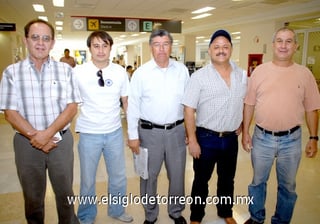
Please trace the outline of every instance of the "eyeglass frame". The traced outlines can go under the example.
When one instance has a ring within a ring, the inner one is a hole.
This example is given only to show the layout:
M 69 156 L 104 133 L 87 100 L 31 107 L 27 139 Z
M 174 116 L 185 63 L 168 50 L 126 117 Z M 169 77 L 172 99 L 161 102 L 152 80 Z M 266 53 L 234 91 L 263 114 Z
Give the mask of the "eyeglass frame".
M 162 43 L 160 42 L 152 42 L 151 45 L 153 47 L 157 49 L 158 49 L 162 48 L 167 50 L 168 49 L 172 46 L 172 43 L 168 41 L 166 41 Z
M 28 36 L 31 40 L 35 42 L 40 40 L 40 37 L 43 42 L 47 42 L 47 43 L 51 41 L 52 39 L 53 38 L 49 35 L 43 35 L 41 36 L 37 34 L 33 34 L 30 36 Z
M 104 87 L 105 83 L 103 79 L 102 72 L 101 68 L 96 74 L 99 78 L 98 80 L 98 84 L 100 87 Z

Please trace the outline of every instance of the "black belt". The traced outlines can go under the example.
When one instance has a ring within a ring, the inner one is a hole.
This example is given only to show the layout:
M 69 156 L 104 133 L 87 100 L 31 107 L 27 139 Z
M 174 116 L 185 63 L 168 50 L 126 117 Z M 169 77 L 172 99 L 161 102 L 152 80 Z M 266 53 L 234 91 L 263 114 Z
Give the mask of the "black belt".
M 141 128 L 146 129 L 150 129 L 155 128 L 169 130 L 183 123 L 184 122 L 183 118 L 182 120 L 177 120 L 176 122 L 168 124 L 162 125 L 155 124 L 151 122 L 146 120 L 140 119 L 140 124 Z
M 233 135 L 236 135 L 236 131 L 231 131 L 219 132 L 208 129 L 201 127 L 197 127 L 197 129 L 199 129 L 203 131 L 207 131 L 206 132 L 219 137 L 225 137 Z
M 274 136 L 282 136 L 291 134 L 300 128 L 300 126 L 298 125 L 288 130 L 284 131 L 280 131 L 274 132 L 276 131 L 270 131 L 263 128 L 257 125 L 256 125 L 259 129 L 265 133 L 270 134 Z

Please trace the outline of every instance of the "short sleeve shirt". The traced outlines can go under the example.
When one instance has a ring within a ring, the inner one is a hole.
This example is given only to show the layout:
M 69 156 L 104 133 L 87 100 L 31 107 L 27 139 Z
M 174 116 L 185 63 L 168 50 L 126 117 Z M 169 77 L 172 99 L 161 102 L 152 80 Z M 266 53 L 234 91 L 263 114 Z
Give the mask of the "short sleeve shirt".
M 246 104 L 255 106 L 255 120 L 258 125 L 269 130 L 276 131 L 287 130 L 298 125 L 303 124 L 305 111 L 312 111 L 320 108 L 320 100 L 319 91 L 315 81 L 315 79 L 309 69 L 304 66 L 295 63 L 288 67 L 280 67 L 271 62 L 267 62 L 257 67 L 252 74 L 248 82 L 248 89 L 245 101 Z
M 81 100 L 71 67 L 64 63 L 51 60 L 50 59 L 43 64 L 40 72 L 36 70 L 34 63 L 27 58 L 25 60 L 9 66 L 4 70 L 0 88 L 0 109 L 3 110 L 9 109 L 18 111 L 32 126 L 38 130 L 46 130 L 64 110 L 69 103 L 79 103 Z

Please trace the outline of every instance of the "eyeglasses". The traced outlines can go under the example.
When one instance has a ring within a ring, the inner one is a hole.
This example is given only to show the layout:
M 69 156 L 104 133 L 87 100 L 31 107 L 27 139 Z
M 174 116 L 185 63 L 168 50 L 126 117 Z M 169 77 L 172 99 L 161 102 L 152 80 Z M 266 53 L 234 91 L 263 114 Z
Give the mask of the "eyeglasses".
M 102 76 L 102 70 L 99 70 L 97 73 L 97 75 L 99 78 L 98 82 L 99 86 L 103 87 L 105 84 L 105 83 Z
M 48 35 L 45 35 L 41 36 L 37 34 L 33 34 L 28 38 L 32 38 L 30 39 L 35 42 L 40 40 L 40 38 L 41 38 L 43 42 L 50 42 L 52 38 Z
M 153 42 L 152 45 L 154 48 L 161 49 L 159 48 L 168 49 L 171 45 L 171 43 L 169 42 L 159 43 L 161 42 Z

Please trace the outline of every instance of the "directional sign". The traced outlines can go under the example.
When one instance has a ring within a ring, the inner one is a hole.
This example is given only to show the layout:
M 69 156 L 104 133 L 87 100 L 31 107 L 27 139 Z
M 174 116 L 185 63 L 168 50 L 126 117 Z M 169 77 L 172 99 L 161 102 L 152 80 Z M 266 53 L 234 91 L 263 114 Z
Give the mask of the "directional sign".
M 80 18 L 78 17 L 73 19 L 73 30 L 82 30 L 93 31 L 100 30 L 116 32 L 151 32 L 155 29 L 164 29 L 172 33 L 181 33 L 182 28 L 181 21 L 175 20 L 146 19 L 140 18 L 141 19 L 135 18 L 122 18 L 100 17 L 84 17 Z
M 87 25 L 86 27 L 87 22 L 86 18 L 73 18 L 72 25 L 72 30 L 81 31 L 86 31 L 87 29 Z
M 139 20 L 137 19 L 127 19 L 125 20 L 126 26 L 126 27 L 125 31 L 128 32 L 139 32 L 140 28 L 139 30 Z

